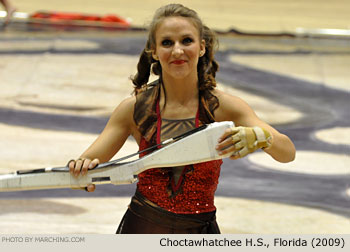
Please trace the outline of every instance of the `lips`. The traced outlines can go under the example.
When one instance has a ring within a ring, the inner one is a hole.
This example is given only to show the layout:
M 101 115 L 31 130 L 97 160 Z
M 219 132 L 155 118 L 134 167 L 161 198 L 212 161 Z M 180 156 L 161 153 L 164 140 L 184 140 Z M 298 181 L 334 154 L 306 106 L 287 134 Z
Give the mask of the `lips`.
M 171 63 L 176 65 L 180 65 L 185 63 L 187 61 L 183 60 L 174 60 L 176 61 L 172 61 Z

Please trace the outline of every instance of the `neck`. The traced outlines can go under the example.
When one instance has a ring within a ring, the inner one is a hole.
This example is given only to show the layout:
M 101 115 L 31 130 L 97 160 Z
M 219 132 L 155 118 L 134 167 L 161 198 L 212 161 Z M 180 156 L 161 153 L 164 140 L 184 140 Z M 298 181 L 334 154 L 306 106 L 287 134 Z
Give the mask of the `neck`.
M 190 78 L 180 79 L 175 79 L 168 76 L 162 76 L 162 80 L 164 85 L 164 90 L 162 89 L 161 101 L 166 96 L 166 104 L 177 104 L 186 106 L 188 104 L 198 100 L 198 78 L 196 74 Z

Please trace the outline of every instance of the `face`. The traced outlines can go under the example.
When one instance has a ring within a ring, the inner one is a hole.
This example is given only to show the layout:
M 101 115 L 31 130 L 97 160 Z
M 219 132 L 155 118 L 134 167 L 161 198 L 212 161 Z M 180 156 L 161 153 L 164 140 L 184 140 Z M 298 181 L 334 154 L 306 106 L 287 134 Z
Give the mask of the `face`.
M 197 65 L 199 57 L 205 54 L 205 41 L 200 39 L 199 32 L 196 26 L 191 21 L 189 18 L 181 17 L 167 17 L 159 24 L 155 34 L 156 46 L 152 53 L 153 58 L 160 61 L 162 68 L 162 75 L 165 77 L 169 77 L 177 79 L 193 77 L 191 78 L 197 78 Z

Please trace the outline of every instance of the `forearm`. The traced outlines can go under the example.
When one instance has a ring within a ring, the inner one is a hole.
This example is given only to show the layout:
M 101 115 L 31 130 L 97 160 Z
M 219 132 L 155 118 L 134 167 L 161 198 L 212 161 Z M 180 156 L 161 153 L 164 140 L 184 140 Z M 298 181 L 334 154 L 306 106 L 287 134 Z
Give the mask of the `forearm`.
M 294 160 L 296 151 L 293 143 L 289 138 L 289 137 L 283 134 L 277 133 L 278 134 L 273 134 L 273 138 L 272 143 L 270 147 L 264 149 L 264 151 L 270 155 L 277 161 L 284 163 L 290 162 Z

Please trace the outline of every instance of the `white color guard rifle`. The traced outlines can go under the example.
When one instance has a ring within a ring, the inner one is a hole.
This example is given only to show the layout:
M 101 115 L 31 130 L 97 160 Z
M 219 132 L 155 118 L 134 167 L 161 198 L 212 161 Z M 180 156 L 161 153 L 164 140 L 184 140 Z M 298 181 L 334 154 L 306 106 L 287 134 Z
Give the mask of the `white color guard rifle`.
M 166 140 L 159 144 L 144 150 L 113 161 L 100 164 L 95 168 L 88 171 L 87 175 L 75 177 L 70 174 L 68 167 L 45 168 L 39 169 L 18 171 L 8 174 L 0 175 L 0 191 L 13 191 L 62 188 L 83 188 L 90 184 L 106 184 L 110 183 L 116 185 L 133 183 L 137 181 L 137 175 L 146 170 L 151 168 L 172 167 L 198 163 L 225 158 L 230 156 L 234 153 L 228 153 L 224 155 L 219 155 L 215 148 L 218 142 L 219 137 L 223 134 L 226 129 L 234 126 L 234 122 L 216 122 L 209 124 L 203 125 L 182 135 Z M 155 150 L 155 151 L 136 160 L 128 162 L 119 162 L 144 152 Z

